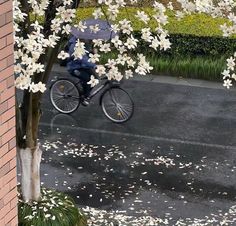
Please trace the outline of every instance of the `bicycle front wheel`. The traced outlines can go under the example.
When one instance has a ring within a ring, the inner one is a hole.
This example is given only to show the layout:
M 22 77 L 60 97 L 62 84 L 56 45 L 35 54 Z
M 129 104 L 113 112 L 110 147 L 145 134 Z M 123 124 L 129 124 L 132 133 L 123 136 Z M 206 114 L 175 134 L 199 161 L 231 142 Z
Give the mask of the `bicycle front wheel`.
M 56 81 L 55 81 L 51 87 L 50 92 L 50 99 L 52 104 L 58 111 L 62 113 L 67 114 L 74 112 L 79 106 L 80 102 L 80 94 L 78 89 L 75 84 L 71 81 L 66 79 L 60 79 Z
M 127 121 L 132 117 L 134 110 L 134 104 L 131 98 L 127 92 L 121 88 L 119 87 L 113 87 L 104 92 L 101 98 L 101 103 L 102 109 L 106 117 L 112 121 L 116 123 L 123 123 Z

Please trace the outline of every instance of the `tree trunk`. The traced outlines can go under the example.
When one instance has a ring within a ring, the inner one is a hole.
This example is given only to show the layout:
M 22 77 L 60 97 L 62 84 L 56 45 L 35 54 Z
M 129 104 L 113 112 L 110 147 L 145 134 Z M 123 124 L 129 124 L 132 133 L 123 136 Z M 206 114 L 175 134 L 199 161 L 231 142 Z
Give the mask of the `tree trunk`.
M 31 148 L 20 149 L 19 152 L 19 157 L 21 169 L 21 185 L 23 200 L 26 202 L 39 201 L 40 199 L 41 192 L 40 191 L 40 165 L 42 153 L 38 145 L 36 148 L 32 150 Z

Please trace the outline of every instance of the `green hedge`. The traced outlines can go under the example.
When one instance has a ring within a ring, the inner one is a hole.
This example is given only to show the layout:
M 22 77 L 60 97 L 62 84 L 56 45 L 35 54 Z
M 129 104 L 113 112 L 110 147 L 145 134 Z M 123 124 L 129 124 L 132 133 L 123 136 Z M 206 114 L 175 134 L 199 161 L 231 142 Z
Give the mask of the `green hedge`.
M 172 44 L 170 49 L 166 51 L 157 51 L 150 49 L 152 48 L 147 48 L 147 44 L 144 42 L 140 43 L 140 47 L 139 51 L 146 52 L 150 55 L 175 56 L 193 56 L 191 57 L 197 56 L 220 57 L 223 55 L 229 56 L 233 54 L 236 50 L 236 39 L 232 39 L 220 37 L 201 37 L 190 35 L 174 34 L 170 34 L 170 40 Z M 135 36 L 140 39 L 141 34 L 138 32 L 136 32 Z
M 188 55 L 201 56 L 216 56 L 216 57 L 224 55 L 230 55 L 234 53 L 236 49 L 236 39 L 230 39 L 222 37 L 198 37 L 190 35 L 171 35 L 172 49 L 168 52 L 176 54 L 184 55 L 184 54 Z

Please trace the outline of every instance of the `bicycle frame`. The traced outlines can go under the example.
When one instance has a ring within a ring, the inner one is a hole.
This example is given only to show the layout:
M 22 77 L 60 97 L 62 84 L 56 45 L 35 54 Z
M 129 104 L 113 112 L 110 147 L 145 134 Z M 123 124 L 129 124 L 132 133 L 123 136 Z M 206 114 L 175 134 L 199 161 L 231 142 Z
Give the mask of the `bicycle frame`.
M 100 86 L 96 89 L 91 91 L 91 95 L 90 93 L 89 98 L 91 98 L 91 99 L 103 90 L 104 90 L 103 92 L 107 91 L 106 90 L 106 86 L 107 87 L 111 88 L 109 87 L 119 86 L 120 84 L 116 82 L 116 83 L 110 81 L 106 81 L 105 83 Z
M 112 87 L 116 87 L 120 86 L 120 83 L 114 81 L 106 80 L 106 82 L 98 87 L 99 88 L 93 89 L 92 89 L 90 94 L 89 97 L 91 99 L 103 90 L 103 93 L 108 89 Z M 79 79 L 77 82 L 74 82 L 72 79 L 71 82 L 75 84 L 77 88 L 80 84 L 81 86 L 81 82 L 80 79 L 78 78 L 76 79 Z M 81 95 L 80 97 L 73 96 L 73 98 L 77 99 L 81 99 Z M 99 81 L 104 80 L 106 79 L 102 79 Z M 71 80 L 69 79 L 67 78 L 67 80 Z M 51 90 L 52 85 L 50 88 Z

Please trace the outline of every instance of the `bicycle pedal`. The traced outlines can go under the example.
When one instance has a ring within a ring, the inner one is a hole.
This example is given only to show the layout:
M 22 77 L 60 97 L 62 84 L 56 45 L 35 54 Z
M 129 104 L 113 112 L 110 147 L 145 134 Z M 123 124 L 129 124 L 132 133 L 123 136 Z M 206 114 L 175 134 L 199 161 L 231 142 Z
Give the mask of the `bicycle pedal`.
M 80 103 L 84 106 L 86 106 L 90 105 L 91 102 L 90 101 L 85 99 L 86 100 L 84 100 Z

